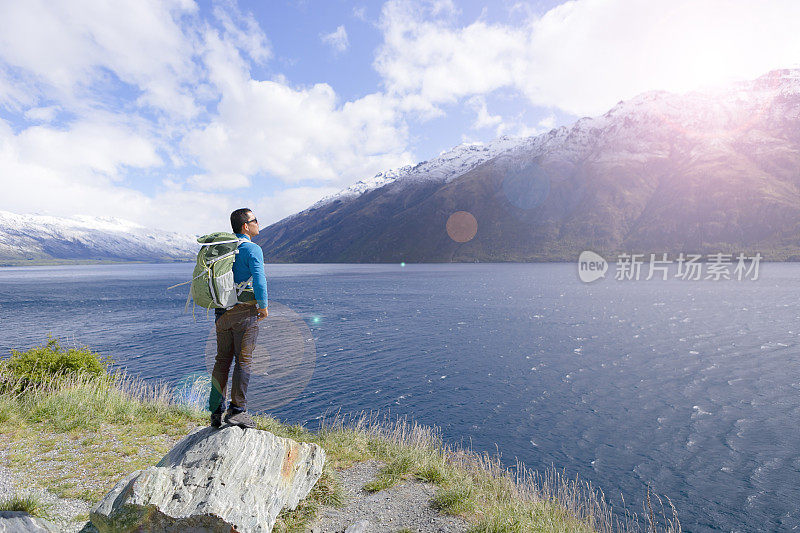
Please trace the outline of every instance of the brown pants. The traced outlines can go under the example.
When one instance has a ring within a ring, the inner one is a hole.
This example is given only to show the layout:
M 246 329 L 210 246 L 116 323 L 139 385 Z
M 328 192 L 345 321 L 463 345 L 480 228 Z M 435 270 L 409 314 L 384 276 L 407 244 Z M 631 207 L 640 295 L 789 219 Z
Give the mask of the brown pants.
M 257 309 L 255 305 L 239 304 L 227 311 L 216 320 L 217 353 L 212 374 L 212 388 L 209 403 L 210 410 L 214 411 L 224 407 L 229 372 L 231 364 L 235 360 L 231 389 L 231 406 L 242 410 L 246 409 L 246 394 L 251 372 L 252 356 L 258 336 Z

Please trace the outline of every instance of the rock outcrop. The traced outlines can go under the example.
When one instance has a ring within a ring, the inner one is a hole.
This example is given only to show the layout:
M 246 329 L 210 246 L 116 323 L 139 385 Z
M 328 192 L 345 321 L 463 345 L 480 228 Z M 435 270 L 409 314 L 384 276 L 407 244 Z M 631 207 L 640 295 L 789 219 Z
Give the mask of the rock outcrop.
M 309 492 L 321 475 L 325 457 L 324 450 L 316 444 L 298 443 L 262 430 L 226 426 L 221 429 L 203 428 L 191 433 L 166 454 L 156 466 L 134 472 L 118 483 L 91 512 L 90 519 L 100 532 L 143 530 L 155 532 L 206 531 L 270 532 L 282 507 L 294 509 Z
M 0 511 L 0 533 L 54 533 L 59 530 L 54 524 L 44 519 L 31 516 L 25 512 L 17 511 Z

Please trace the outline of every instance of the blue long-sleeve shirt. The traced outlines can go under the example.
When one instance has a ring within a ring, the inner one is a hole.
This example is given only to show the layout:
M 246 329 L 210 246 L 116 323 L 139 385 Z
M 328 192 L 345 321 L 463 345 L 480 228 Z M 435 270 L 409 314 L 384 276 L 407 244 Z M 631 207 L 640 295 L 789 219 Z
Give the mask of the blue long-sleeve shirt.
M 237 233 L 236 236 L 240 239 L 244 239 L 247 241 L 240 244 L 232 268 L 234 276 L 234 283 L 240 283 L 246 281 L 252 277 L 254 292 L 258 308 L 267 309 L 268 301 L 267 284 L 265 276 L 263 250 L 259 245 L 252 243 L 247 235 Z

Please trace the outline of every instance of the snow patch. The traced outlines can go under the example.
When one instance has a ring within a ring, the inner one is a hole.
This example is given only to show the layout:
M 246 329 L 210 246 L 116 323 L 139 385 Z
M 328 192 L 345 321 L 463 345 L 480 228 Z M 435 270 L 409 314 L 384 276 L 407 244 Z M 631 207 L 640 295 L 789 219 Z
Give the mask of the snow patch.
M 379 173 L 372 177 L 362 180 L 351 186 L 333 195 L 323 198 L 309 209 L 315 209 L 338 200 L 357 197 L 365 193 L 394 182 L 409 182 L 440 181 L 445 183 L 454 179 L 502 153 L 529 144 L 532 138 L 519 138 L 504 136 L 487 143 L 464 143 L 442 153 L 434 159 Z
M 24 259 L 29 257 L 40 258 L 52 257 L 60 258 L 113 259 L 141 260 L 143 261 L 192 259 L 196 254 L 198 246 L 195 236 L 155 230 L 127 220 L 110 217 L 96 217 L 81 215 L 68 218 L 42 215 L 22 215 L 0 210 L 0 258 Z

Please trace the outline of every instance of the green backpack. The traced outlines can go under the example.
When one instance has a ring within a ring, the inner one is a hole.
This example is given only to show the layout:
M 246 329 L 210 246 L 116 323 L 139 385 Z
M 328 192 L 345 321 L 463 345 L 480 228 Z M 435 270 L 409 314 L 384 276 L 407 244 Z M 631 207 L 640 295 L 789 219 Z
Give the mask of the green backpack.
M 198 252 L 192 280 L 167 288 L 170 289 L 190 283 L 191 287 L 187 301 L 187 307 L 191 298 L 196 305 L 209 309 L 230 307 L 239 302 L 255 301 L 254 292 L 252 288 L 252 278 L 238 284 L 234 284 L 233 264 L 240 244 L 247 240 L 238 238 L 234 233 L 216 232 L 196 239 L 201 246 Z

